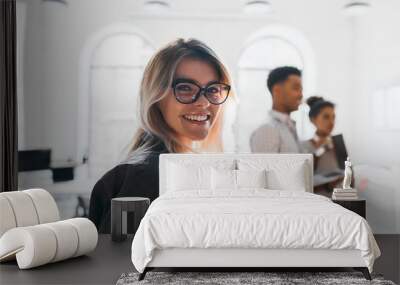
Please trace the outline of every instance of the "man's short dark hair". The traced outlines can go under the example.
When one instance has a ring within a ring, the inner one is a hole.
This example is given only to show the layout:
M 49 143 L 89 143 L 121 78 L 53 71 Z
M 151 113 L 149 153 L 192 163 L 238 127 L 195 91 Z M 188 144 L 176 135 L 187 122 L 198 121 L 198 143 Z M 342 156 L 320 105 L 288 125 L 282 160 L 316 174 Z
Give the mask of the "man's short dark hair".
M 272 70 L 269 75 L 267 81 L 267 86 L 271 94 L 272 94 L 272 89 L 275 84 L 283 82 L 288 79 L 289 75 L 296 75 L 301 77 L 302 73 L 298 68 L 289 66 L 282 66 L 284 67 L 279 67 Z

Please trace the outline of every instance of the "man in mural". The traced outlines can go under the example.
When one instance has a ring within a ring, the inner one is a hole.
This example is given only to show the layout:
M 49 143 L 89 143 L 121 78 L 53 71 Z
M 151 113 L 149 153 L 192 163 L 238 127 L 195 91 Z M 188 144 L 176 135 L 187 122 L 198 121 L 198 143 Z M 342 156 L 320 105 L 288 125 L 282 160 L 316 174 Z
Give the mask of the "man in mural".
M 300 153 L 301 149 L 297 135 L 295 122 L 290 117 L 290 113 L 297 110 L 302 101 L 302 86 L 301 71 L 295 67 L 286 66 L 276 68 L 270 72 L 267 81 L 267 86 L 272 96 L 273 106 L 268 115 L 268 122 L 255 130 L 250 137 L 250 146 L 252 152 L 263 153 Z

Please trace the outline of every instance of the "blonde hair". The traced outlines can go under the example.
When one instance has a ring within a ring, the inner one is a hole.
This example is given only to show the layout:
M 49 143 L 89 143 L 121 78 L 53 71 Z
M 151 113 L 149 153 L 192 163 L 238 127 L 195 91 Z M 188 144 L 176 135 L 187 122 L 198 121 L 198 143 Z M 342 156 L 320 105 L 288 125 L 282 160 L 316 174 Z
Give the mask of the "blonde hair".
M 152 149 L 161 139 L 169 153 L 187 152 L 194 151 L 191 147 L 180 143 L 171 127 L 166 123 L 164 119 L 157 103 L 168 95 L 168 90 L 172 84 L 178 64 L 185 58 L 199 59 L 211 64 L 215 69 L 220 81 L 231 85 L 231 79 L 228 73 L 227 69 L 217 56 L 209 47 L 200 41 L 195 39 L 183 40 L 185 39 L 179 39 L 170 43 L 158 51 L 149 61 L 144 71 L 143 78 L 141 82 L 139 96 L 139 102 L 140 126 L 134 138 L 130 153 L 126 162 L 131 163 L 137 163 L 143 161 L 152 150 Z M 207 137 L 199 143 L 199 151 L 223 151 L 221 134 L 223 113 L 223 108 L 222 108 Z

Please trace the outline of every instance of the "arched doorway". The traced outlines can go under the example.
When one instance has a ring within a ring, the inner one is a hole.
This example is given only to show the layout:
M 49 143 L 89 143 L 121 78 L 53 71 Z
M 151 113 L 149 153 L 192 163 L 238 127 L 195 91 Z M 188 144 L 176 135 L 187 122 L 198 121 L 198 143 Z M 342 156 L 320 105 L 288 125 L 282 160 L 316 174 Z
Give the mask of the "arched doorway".
M 240 152 L 250 152 L 249 140 L 252 132 L 267 120 L 267 112 L 272 108 L 272 98 L 267 88 L 266 83 L 269 72 L 276 67 L 286 65 L 295 66 L 303 71 L 303 76 L 304 94 L 309 94 L 315 87 L 315 68 L 313 52 L 310 46 L 304 37 L 298 32 L 288 28 L 279 26 L 273 26 L 258 32 L 250 38 L 244 46 L 238 64 L 238 91 L 239 103 L 237 108 L 235 124 L 235 131 L 236 149 Z M 307 109 L 303 104 L 299 110 L 292 115 L 297 122 L 298 132 L 301 138 L 307 137 L 312 130 L 306 112 Z
M 106 29 L 98 34 L 92 42 L 91 49 L 86 50 L 86 64 L 84 70 L 87 74 L 83 77 L 85 81 L 81 94 L 80 112 L 81 116 L 79 132 L 78 155 L 88 158 L 88 177 L 98 179 L 108 170 L 120 162 L 126 154 L 131 140 L 138 125 L 137 104 L 140 83 L 145 65 L 155 50 L 148 40 L 135 30 L 125 25 L 117 25 Z

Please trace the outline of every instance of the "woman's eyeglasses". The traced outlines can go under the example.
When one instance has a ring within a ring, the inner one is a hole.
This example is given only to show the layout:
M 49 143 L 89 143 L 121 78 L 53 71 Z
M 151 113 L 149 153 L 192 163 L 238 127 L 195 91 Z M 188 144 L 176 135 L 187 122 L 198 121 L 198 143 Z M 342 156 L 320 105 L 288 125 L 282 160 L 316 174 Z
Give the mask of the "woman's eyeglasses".
M 218 82 L 213 82 L 208 84 L 203 88 L 197 84 L 193 81 L 188 79 L 179 79 L 174 81 L 171 87 L 173 88 L 174 95 L 177 101 L 183 104 L 190 104 L 196 102 L 203 94 L 210 103 L 215 105 L 219 105 L 225 102 L 229 94 L 231 86 L 227 84 Z

